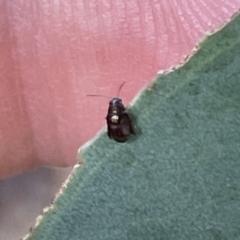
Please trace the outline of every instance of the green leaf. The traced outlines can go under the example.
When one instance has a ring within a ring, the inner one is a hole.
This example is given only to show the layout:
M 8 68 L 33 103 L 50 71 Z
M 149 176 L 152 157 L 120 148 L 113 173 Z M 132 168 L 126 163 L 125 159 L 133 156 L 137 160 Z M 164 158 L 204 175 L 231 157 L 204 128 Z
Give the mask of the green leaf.
M 37 224 L 28 239 L 35 240 L 59 240 L 63 239 L 104 240 L 112 239 L 116 240 L 135 239 L 139 240 L 164 239 L 178 240 L 183 239 L 240 239 L 240 56 L 240 17 L 238 16 L 220 31 L 206 39 L 196 53 L 185 65 L 170 73 L 161 75 L 153 84 L 150 90 L 144 91 L 134 105 L 128 109 L 136 120 L 134 124 L 138 134 L 125 143 L 118 143 L 108 138 L 106 133 L 102 133 L 98 139 L 80 152 L 83 163 L 81 167 L 76 167 L 66 187 L 62 191 L 49 209 L 37 220 Z

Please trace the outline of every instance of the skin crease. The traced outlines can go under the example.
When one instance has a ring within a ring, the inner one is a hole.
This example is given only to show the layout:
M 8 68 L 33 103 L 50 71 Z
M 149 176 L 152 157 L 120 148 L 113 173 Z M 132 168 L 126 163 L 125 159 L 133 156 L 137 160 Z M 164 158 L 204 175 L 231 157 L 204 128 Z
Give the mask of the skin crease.
M 10 0 L 0 2 L 0 105 L 0 177 L 5 177 L 35 168 L 42 165 L 55 166 L 69 166 L 76 163 L 77 150 L 85 142 L 95 135 L 100 128 L 105 125 L 105 118 L 107 111 L 109 99 L 103 98 L 86 97 L 87 94 L 98 94 L 115 97 L 122 82 L 126 81 L 120 95 L 125 106 L 134 96 L 159 70 L 168 68 L 183 59 L 203 36 L 205 32 L 215 29 L 222 24 L 236 12 L 240 5 L 240 0 L 219 1 L 207 0 L 196 1 L 158 0 L 146 0 L 116 1 L 104 0 L 36 1 L 28 1 Z

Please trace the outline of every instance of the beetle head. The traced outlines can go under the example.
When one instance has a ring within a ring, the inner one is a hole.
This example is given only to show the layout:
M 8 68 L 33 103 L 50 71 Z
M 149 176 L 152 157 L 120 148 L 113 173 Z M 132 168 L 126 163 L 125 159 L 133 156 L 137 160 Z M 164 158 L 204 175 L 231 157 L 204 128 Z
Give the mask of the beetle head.
M 119 98 L 114 98 L 108 103 L 111 105 L 122 104 L 122 100 Z

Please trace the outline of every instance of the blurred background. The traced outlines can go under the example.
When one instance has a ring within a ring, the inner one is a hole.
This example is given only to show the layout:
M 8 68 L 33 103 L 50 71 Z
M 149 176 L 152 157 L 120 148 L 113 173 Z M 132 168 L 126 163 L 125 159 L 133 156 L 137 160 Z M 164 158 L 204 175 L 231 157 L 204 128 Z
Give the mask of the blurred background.
M 13 177 L 0 180 L 0 240 L 13 240 L 20 239 L 28 233 L 31 226 L 35 225 L 35 220 L 41 213 L 44 208 L 50 205 L 54 197 L 59 190 L 62 184 L 67 178 L 72 169 L 72 168 L 63 169 L 59 168 L 46 168 L 42 167 L 34 171 L 17 175 Z

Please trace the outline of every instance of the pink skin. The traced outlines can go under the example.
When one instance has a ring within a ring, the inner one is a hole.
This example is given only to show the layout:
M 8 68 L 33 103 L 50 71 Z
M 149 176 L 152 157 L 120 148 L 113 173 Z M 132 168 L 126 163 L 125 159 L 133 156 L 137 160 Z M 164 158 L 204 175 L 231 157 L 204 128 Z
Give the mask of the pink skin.
M 0 115 L 0 178 L 35 168 L 40 165 L 59 166 L 69 166 L 76 163 L 77 149 L 94 135 L 104 125 L 109 99 L 103 98 L 86 97 L 87 94 L 98 94 L 115 97 L 122 81 L 126 81 L 120 95 L 126 105 L 142 87 L 155 75 L 158 70 L 167 68 L 183 59 L 203 36 L 206 31 L 213 30 L 230 18 L 240 5 L 240 0 L 218 1 L 207 0 L 197 1 L 131 0 L 132 1 L 90 0 L 52 1 L 28 1 L 10 0 L 0 2 L 0 98 L 1 102 Z

